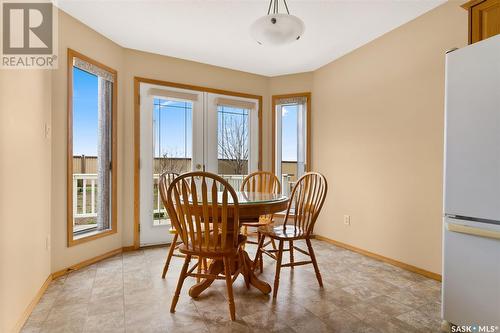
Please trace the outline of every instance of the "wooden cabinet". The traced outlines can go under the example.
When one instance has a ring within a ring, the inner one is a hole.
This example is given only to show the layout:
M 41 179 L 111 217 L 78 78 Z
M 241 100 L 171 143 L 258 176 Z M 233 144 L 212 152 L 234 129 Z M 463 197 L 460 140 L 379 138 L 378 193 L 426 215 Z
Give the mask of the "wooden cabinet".
M 500 0 L 472 0 L 461 6 L 469 12 L 469 44 L 482 40 L 500 33 Z

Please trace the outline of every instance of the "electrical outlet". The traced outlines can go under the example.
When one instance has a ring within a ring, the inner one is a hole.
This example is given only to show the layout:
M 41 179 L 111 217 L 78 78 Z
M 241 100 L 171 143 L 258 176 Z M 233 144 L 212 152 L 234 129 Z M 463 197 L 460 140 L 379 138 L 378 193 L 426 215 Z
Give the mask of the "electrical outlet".
M 351 222 L 350 215 L 344 215 L 344 224 L 348 226 L 350 226 Z

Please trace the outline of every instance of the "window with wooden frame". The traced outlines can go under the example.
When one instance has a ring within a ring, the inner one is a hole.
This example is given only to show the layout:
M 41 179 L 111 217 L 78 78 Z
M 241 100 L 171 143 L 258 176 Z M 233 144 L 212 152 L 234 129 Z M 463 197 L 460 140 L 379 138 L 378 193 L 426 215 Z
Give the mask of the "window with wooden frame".
M 280 179 L 282 186 L 282 191 L 285 195 L 290 194 L 295 183 L 305 172 L 310 171 L 310 127 L 311 93 L 298 93 L 296 94 L 276 95 L 272 97 L 273 127 L 273 171 Z
M 68 49 L 68 77 L 67 88 L 68 100 L 67 171 L 67 229 L 68 247 L 115 233 L 117 229 L 117 170 L 116 166 L 117 146 L 117 71 L 75 51 Z

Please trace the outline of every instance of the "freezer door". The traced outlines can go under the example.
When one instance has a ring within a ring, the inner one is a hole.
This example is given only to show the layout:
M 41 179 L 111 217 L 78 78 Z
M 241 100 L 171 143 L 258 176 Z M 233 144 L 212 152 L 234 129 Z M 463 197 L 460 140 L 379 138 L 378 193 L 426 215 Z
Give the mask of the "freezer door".
M 443 319 L 456 325 L 489 325 L 500 326 L 500 225 L 488 224 L 445 218 L 443 234 L 444 240 L 443 283 L 443 297 L 442 308 Z
M 500 220 L 500 35 L 449 53 L 446 58 L 446 93 L 445 104 L 446 113 L 445 125 L 445 188 L 444 209 L 446 214 L 495 220 Z

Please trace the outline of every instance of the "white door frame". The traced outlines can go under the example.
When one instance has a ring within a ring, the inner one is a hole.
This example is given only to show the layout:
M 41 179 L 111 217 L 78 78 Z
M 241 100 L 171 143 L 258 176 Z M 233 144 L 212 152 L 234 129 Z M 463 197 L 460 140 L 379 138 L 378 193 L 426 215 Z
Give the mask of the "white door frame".
M 153 225 L 153 131 L 153 103 L 156 96 L 151 93 L 151 89 L 161 90 L 166 94 L 159 97 L 175 100 L 183 100 L 177 97 L 167 97 L 170 92 L 178 92 L 198 95 L 198 101 L 192 101 L 193 109 L 193 116 L 192 161 L 191 170 L 196 170 L 196 165 L 203 165 L 204 156 L 203 139 L 199 137 L 204 137 L 203 126 L 203 94 L 199 92 L 188 91 L 188 90 L 141 83 L 140 88 L 140 131 L 141 135 L 140 142 L 140 212 L 139 216 L 140 229 L 139 240 L 141 246 L 153 245 L 167 243 L 172 241 L 172 235 L 169 233 L 170 225 Z
M 162 90 L 162 97 L 177 100 L 183 100 L 176 97 L 166 97 L 171 92 L 191 94 L 195 94 L 199 97 L 193 103 L 193 116 L 192 161 L 191 170 L 218 173 L 218 140 L 217 136 L 218 128 L 216 98 L 221 97 L 229 98 L 235 100 L 254 103 L 255 107 L 249 111 L 249 173 L 259 169 L 259 139 L 260 135 L 259 124 L 259 119 L 261 107 L 261 98 L 251 98 L 239 97 L 228 94 L 219 94 L 189 89 L 185 89 L 162 85 L 140 82 L 139 88 L 140 104 L 140 126 L 139 199 L 139 224 L 140 228 L 139 237 L 140 246 L 154 245 L 167 243 L 172 241 L 172 237 L 168 230 L 171 225 L 154 225 L 152 220 L 153 208 L 153 125 L 152 121 L 155 96 L 150 93 L 151 89 Z

